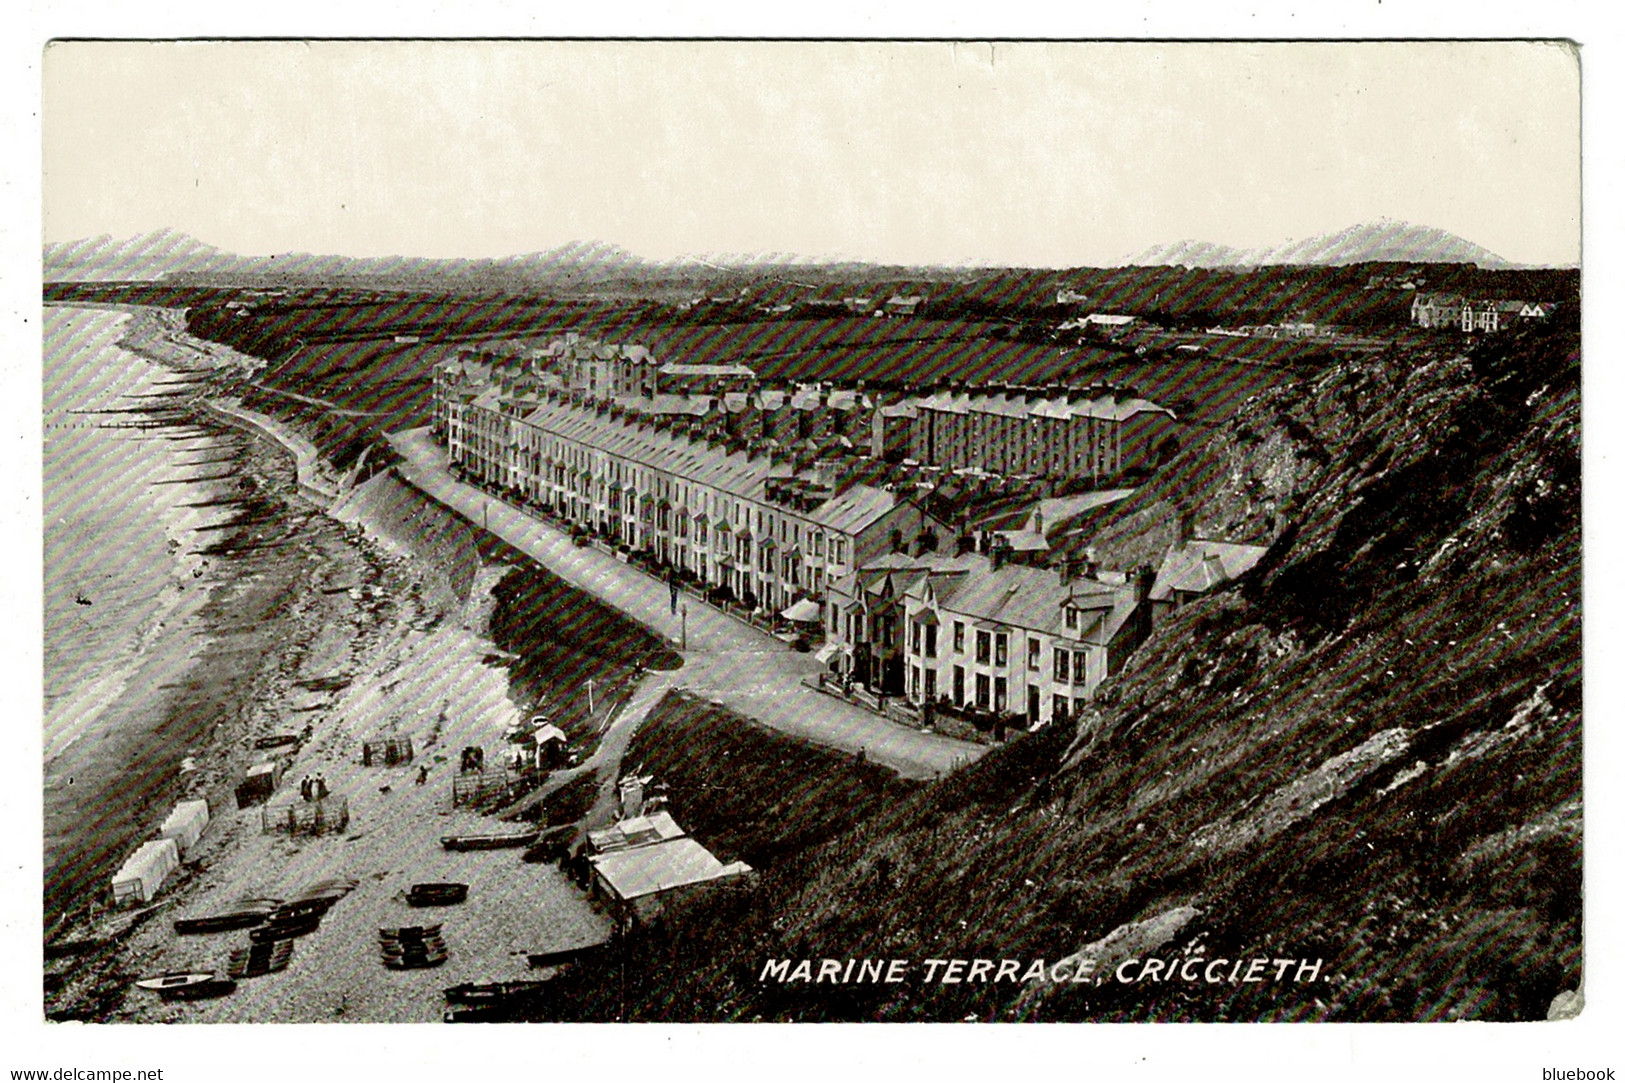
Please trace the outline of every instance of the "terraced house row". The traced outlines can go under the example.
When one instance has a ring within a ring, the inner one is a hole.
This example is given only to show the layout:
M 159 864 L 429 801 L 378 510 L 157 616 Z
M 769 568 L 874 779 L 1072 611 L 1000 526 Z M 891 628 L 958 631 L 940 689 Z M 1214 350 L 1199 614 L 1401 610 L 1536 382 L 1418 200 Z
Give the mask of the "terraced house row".
M 975 467 L 997 474 L 1100 480 L 1154 467 L 1177 451 L 1180 423 L 1173 411 L 1139 397 L 1123 396 L 1109 389 L 1003 389 L 942 392 L 914 399 L 909 455 L 918 462 L 950 470 Z
M 544 387 L 535 373 L 501 374 L 483 388 L 464 371 L 437 385 L 437 425 L 452 461 L 476 479 L 509 490 L 615 542 L 645 553 L 765 611 L 779 613 L 804 600 L 814 604 L 808 615 L 819 619 L 827 583 L 885 553 L 928 550 L 949 539 L 949 526 L 931 518 L 906 492 L 849 482 L 837 461 L 813 462 L 761 446 L 740 452 L 724 440 L 643 415 L 610 401 Z
M 833 584 L 827 610 L 828 652 L 841 672 L 874 691 L 897 696 L 918 707 L 972 708 L 1034 729 L 1082 710 L 1107 675 L 1114 673 L 1151 630 L 1150 568 L 1129 574 L 1087 568 L 1074 575 L 1062 569 L 1010 565 L 980 554 L 945 556 L 886 555 Z

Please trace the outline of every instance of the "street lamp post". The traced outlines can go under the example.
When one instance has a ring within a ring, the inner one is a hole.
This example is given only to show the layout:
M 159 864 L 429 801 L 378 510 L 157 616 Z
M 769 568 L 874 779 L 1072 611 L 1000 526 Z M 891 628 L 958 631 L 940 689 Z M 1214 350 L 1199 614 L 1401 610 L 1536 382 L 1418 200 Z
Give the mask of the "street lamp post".
M 682 645 L 681 649 L 686 652 L 686 621 L 688 610 L 686 603 L 681 606 L 682 633 L 681 640 Z

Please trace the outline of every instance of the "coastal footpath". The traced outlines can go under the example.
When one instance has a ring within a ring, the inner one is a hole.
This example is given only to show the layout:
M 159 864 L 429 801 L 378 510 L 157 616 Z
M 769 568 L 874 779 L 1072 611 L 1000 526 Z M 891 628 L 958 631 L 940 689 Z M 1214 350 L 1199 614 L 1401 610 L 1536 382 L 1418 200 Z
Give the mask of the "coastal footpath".
M 483 527 L 572 585 L 601 599 L 679 647 L 685 663 L 674 686 L 717 702 L 778 731 L 865 757 L 911 779 L 934 779 L 981 756 L 983 746 L 902 726 L 838 699 L 818 694 L 802 683 L 821 668 L 811 656 L 790 650 L 784 643 L 713 608 L 685 590 L 674 614 L 667 585 L 593 547 L 579 547 L 565 534 L 497 498 L 451 477 L 443 450 L 433 443 L 426 428 L 390 435 L 390 443 L 405 461 L 396 467 L 401 478 L 437 502 Z

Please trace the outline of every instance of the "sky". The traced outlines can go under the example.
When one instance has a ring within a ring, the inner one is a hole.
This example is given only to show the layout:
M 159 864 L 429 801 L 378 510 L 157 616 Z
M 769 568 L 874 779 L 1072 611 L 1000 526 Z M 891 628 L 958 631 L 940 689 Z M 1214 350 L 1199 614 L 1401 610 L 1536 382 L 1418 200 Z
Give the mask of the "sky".
M 44 229 L 47 242 L 174 228 L 241 255 L 284 253 L 498 257 L 583 241 L 618 244 L 641 256 L 783 253 L 892 262 L 1067 266 L 1116 262 L 1150 245 L 1185 239 L 1266 246 L 1384 217 L 1447 229 L 1517 263 L 1575 263 L 1579 249 L 1579 69 L 1571 50 L 1543 43 L 419 42 L 65 42 L 52 43 L 44 52 Z

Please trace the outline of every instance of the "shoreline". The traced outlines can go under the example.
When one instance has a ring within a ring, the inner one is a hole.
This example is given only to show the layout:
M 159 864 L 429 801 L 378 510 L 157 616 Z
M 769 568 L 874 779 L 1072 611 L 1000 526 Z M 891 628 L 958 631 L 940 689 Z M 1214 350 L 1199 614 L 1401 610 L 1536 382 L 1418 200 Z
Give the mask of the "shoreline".
M 331 1018 L 373 1021 L 439 1020 L 442 988 L 460 969 L 468 981 L 497 977 L 525 978 L 524 951 L 569 947 L 607 936 L 606 923 L 554 866 L 517 865 L 514 855 L 442 854 L 437 839 L 446 830 L 490 831 L 494 820 L 450 807 L 451 749 L 474 743 L 498 750 L 504 729 L 520 719 L 507 664 L 485 629 L 495 603 L 490 590 L 510 569 L 480 560 L 465 596 L 409 545 L 394 543 L 358 486 L 330 513 L 306 507 L 288 450 L 260 429 L 233 459 L 277 505 L 271 520 L 243 530 L 253 543 L 214 562 L 222 582 L 196 614 L 208 642 L 188 659 L 192 667 L 146 711 L 148 730 L 205 722 L 184 786 L 185 796 L 208 795 L 213 821 L 149 910 L 124 913 L 81 904 L 52 937 L 89 946 L 85 953 L 45 964 L 48 1018 L 107 1021 L 308 1021 Z M 177 937 L 169 927 L 173 917 L 214 912 L 244 894 L 291 896 L 304 884 L 338 874 L 363 880 L 284 973 L 245 983 L 232 998 L 210 1004 L 169 1003 L 129 987 L 140 974 L 175 968 L 223 969 L 229 937 Z M 237 810 L 230 790 L 249 762 L 267 755 L 251 749 L 255 736 L 298 729 L 309 721 L 311 739 L 287 755 L 278 804 L 306 773 L 319 773 L 350 802 L 350 827 L 346 835 L 295 839 L 261 832 L 260 807 Z M 373 925 L 409 923 L 414 915 L 396 900 L 407 853 L 424 868 L 417 878 L 457 878 L 474 884 L 453 963 L 440 970 L 398 974 L 378 968 Z M 358 741 L 384 729 L 411 735 L 431 781 L 421 789 L 405 773 L 361 768 Z M 148 835 L 168 808 L 167 799 L 155 804 Z M 179 349 L 161 329 L 164 353 Z
M 46 865 L 42 899 L 46 921 L 85 909 L 97 883 L 122 860 L 124 843 L 149 831 L 146 822 L 169 795 L 186 796 L 193 782 L 177 772 L 200 728 L 195 721 L 177 718 L 169 706 L 210 645 L 205 614 L 219 584 L 217 563 L 202 551 L 218 529 L 233 535 L 232 488 L 217 475 L 189 478 L 194 454 L 236 463 L 244 451 L 233 431 L 192 417 L 187 392 L 149 391 L 170 382 L 161 375 L 180 371 L 126 347 L 161 326 L 148 312 L 131 309 L 100 309 L 90 321 L 64 315 L 47 338 L 47 360 L 105 366 L 82 383 L 70 367 L 47 376 L 47 411 L 61 418 L 87 414 L 92 420 L 73 424 L 48 471 L 55 494 L 44 509 L 48 527 L 56 504 L 68 533 L 46 536 L 46 608 L 48 653 L 42 726 Z M 150 436 L 89 439 L 86 429 L 123 428 L 93 420 L 99 415 L 143 409 L 144 400 L 155 400 Z M 114 514 L 84 511 L 84 496 L 97 481 L 100 458 L 84 459 L 87 454 L 118 462 L 122 492 Z M 51 670 L 52 661 L 81 636 L 102 636 L 102 642 L 68 654 L 67 667 Z M 81 610 L 62 605 L 59 593 L 78 582 Z M 75 559 L 110 544 L 127 557 Z M 123 521 L 134 529 L 104 537 L 98 529 Z

